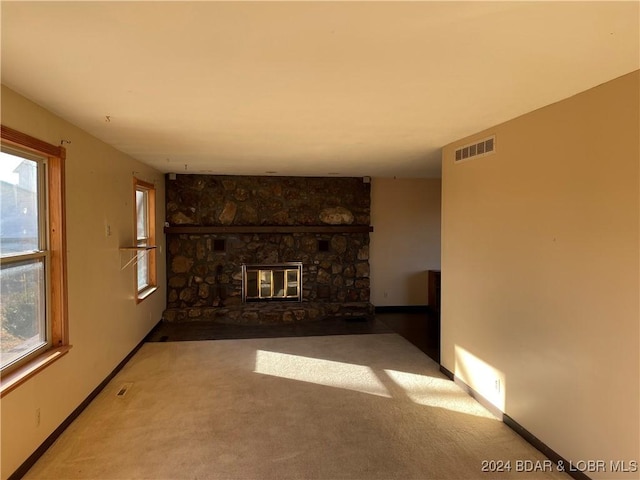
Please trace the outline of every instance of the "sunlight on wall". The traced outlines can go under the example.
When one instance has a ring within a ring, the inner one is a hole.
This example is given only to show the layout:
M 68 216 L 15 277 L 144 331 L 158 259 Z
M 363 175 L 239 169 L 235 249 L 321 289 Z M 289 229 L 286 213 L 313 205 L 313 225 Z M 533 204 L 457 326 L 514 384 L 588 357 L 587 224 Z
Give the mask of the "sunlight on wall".
M 504 373 L 475 356 L 462 347 L 455 345 L 455 376 L 459 378 L 503 412 L 505 411 L 506 385 L 505 377 Z
M 273 376 L 344 389 L 390 398 L 390 394 L 375 374 L 370 367 L 276 352 L 258 350 L 256 354 L 255 373 Z
M 403 389 L 410 400 L 417 404 L 422 405 L 441 408 L 453 411 L 496 420 L 492 414 L 474 400 L 451 380 L 392 370 L 383 370 L 397 385 Z

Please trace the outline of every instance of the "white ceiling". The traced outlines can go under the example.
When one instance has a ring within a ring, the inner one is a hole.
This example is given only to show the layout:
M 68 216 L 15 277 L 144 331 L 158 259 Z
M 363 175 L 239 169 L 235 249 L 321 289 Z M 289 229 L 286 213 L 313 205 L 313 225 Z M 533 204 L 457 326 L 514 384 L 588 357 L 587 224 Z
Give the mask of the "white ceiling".
M 2 83 L 133 157 L 164 171 L 197 173 L 360 176 L 439 177 L 441 146 L 640 68 L 639 2 L 122 2 L 2 2 Z

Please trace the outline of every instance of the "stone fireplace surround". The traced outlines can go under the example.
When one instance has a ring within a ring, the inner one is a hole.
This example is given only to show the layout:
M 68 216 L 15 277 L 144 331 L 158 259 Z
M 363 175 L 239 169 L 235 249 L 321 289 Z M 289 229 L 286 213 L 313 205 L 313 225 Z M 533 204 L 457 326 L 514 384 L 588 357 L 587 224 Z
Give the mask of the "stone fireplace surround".
M 370 185 L 361 178 L 226 176 L 200 175 L 177 175 L 174 180 L 166 177 L 167 287 L 167 308 L 162 316 L 165 321 L 211 320 L 222 323 L 247 324 L 270 324 L 312 321 L 338 317 L 365 317 L 371 315 L 369 271 Z M 243 303 L 242 298 L 242 264 L 276 264 L 302 261 L 302 302 L 259 302 Z

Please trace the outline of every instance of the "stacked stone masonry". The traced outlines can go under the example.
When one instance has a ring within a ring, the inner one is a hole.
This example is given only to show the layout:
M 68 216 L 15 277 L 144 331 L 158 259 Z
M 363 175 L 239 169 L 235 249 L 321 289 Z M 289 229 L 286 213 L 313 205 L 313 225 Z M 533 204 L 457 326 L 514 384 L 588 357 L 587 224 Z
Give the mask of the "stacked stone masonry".
M 330 317 L 370 315 L 369 233 L 253 233 L 249 234 L 167 234 L 168 288 L 167 309 L 164 314 L 165 321 L 212 320 L 228 323 L 287 323 L 319 320 Z M 167 179 L 167 223 L 171 226 L 276 226 L 370 225 L 370 185 L 359 178 L 250 177 L 191 175 L 178 175 L 175 181 Z M 242 304 L 242 264 L 273 264 L 294 261 L 303 262 L 303 301 L 291 303 L 275 302 Z

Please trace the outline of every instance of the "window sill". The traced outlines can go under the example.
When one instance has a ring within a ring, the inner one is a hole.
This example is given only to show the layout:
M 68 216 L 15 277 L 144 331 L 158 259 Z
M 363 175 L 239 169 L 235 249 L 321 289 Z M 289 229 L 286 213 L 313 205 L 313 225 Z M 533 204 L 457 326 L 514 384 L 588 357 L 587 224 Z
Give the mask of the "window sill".
M 137 303 L 141 302 L 147 298 L 156 291 L 158 290 L 158 286 L 150 286 L 152 287 L 148 287 L 137 294 Z
M 31 361 L 13 371 L 3 375 L 0 380 L 0 398 L 1 398 L 38 373 L 68 353 L 72 346 L 68 345 L 51 349 L 35 358 Z

